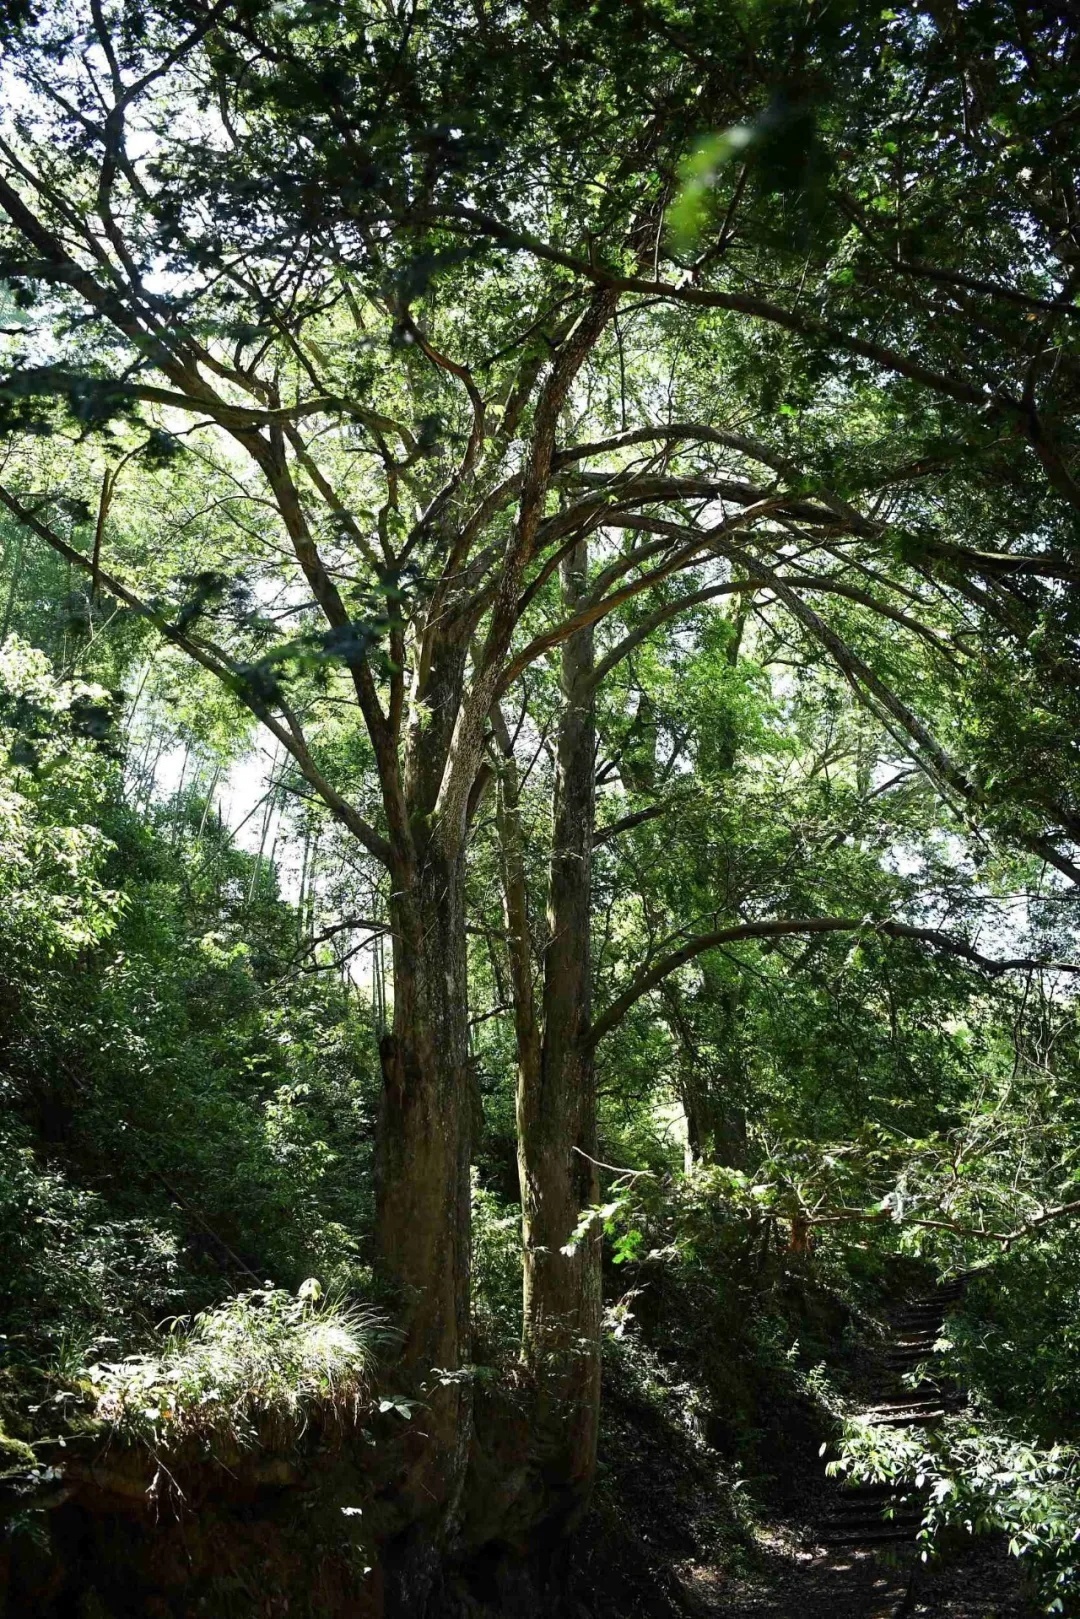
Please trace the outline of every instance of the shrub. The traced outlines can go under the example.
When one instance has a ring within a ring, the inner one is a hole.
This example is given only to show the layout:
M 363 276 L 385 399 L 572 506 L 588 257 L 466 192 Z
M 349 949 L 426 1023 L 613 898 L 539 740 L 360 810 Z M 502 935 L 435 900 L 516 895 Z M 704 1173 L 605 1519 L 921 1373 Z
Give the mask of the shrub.
M 868 1483 L 892 1482 L 927 1491 L 921 1536 L 928 1554 L 941 1530 L 959 1526 L 972 1535 L 995 1531 L 1008 1535 L 1010 1552 L 1025 1561 L 1046 1601 L 1048 1613 L 1080 1614 L 1080 1452 L 1067 1445 L 1039 1448 L 979 1421 L 959 1417 L 931 1430 L 897 1430 L 857 1420 L 847 1424 L 840 1457 L 828 1469 Z
M 521 1334 L 522 1288 L 521 1212 L 517 1204 L 503 1204 L 494 1193 L 481 1185 L 474 1168 L 472 1183 L 473 1316 L 477 1351 L 496 1360 L 516 1354 Z

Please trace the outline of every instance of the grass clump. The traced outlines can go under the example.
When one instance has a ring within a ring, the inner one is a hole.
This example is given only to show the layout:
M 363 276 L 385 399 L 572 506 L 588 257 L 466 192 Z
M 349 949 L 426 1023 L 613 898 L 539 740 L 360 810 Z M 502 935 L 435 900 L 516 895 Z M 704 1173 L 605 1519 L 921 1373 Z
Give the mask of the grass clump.
M 86 1369 L 96 1419 L 125 1439 L 170 1449 L 194 1440 L 213 1452 L 289 1442 L 299 1437 L 315 1414 L 355 1419 L 368 1404 L 381 1324 L 371 1309 L 322 1296 L 318 1282 L 305 1282 L 297 1294 L 271 1287 L 244 1292 L 191 1318 L 175 1319 L 158 1353 L 133 1355 L 116 1362 L 101 1361 Z

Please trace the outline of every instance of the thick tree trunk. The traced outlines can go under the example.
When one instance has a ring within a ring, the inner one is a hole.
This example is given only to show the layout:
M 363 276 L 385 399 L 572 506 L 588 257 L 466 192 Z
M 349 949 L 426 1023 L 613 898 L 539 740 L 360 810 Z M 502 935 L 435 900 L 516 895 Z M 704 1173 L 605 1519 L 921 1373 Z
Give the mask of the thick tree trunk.
M 423 714 L 410 741 L 404 792 L 412 813 L 406 848 L 398 850 L 391 874 L 393 1021 L 381 1049 L 384 1085 L 377 1158 L 377 1239 L 380 1268 L 399 1298 L 396 1322 L 403 1335 L 395 1375 L 400 1391 L 423 1402 L 390 1450 L 394 1474 L 384 1485 L 389 1531 L 408 1530 L 387 1555 L 387 1612 L 420 1613 L 436 1572 L 437 1553 L 456 1528 L 471 1434 L 471 1394 L 466 1369 L 470 1354 L 470 1211 L 471 1085 L 468 1060 L 468 1002 L 464 854 L 448 853 L 431 826 L 430 811 L 460 689 L 463 648 L 445 647 L 426 677 Z
M 401 1370 L 428 1402 L 415 1419 L 404 1493 L 426 1517 L 452 1518 L 463 1475 L 469 1437 L 466 1381 L 441 1382 L 440 1373 L 457 1372 L 469 1358 L 470 1154 L 467 998 L 463 861 L 445 861 L 429 849 L 412 881 L 396 876 L 392 903 L 394 986 L 393 1026 L 382 1047 L 384 1090 L 377 1177 L 379 1257 L 387 1278 L 400 1294 Z
M 716 984 L 707 964 L 703 968 L 703 985 L 698 999 L 709 1017 L 709 1056 L 701 1050 L 679 987 L 673 980 L 666 981 L 661 991 L 667 1021 L 677 1046 L 677 1085 L 687 1124 L 687 1155 L 690 1162 L 705 1162 L 742 1169 L 746 1166 L 748 1147 L 744 1101 L 745 1078 L 736 1025 L 738 989 Z
M 597 1202 L 595 1089 L 592 1058 L 586 1043 L 591 1011 L 590 915 L 591 855 L 594 816 L 595 726 L 592 690 L 593 637 L 587 628 L 565 642 L 562 657 L 563 712 L 559 730 L 548 919 L 550 933 L 544 960 L 543 1031 L 538 1070 L 531 1062 L 520 1065 L 518 1099 L 519 1157 L 523 1212 L 524 1258 L 523 1356 L 536 1378 L 537 1402 L 532 1424 L 535 1456 L 568 1518 L 586 1498 L 595 1467 L 600 1375 L 601 1280 L 599 1231 L 591 1230 L 567 1253 L 583 1211 Z M 562 566 L 564 606 L 571 611 L 586 587 L 587 549 L 582 543 Z

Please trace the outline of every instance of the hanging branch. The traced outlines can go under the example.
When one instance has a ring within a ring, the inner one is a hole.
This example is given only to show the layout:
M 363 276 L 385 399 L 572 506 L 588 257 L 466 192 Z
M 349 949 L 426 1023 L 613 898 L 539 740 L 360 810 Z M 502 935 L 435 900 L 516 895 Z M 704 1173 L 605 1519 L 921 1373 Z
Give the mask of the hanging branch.
M 867 1210 L 844 1208 L 825 1214 L 807 1213 L 802 1217 L 809 1226 L 830 1226 L 848 1223 L 879 1224 L 885 1223 L 946 1231 L 955 1235 L 998 1243 L 1004 1253 L 1017 1242 L 1060 1220 L 1080 1215 L 1080 1199 L 1070 1202 L 1045 1209 L 1023 1221 L 1010 1231 L 1001 1231 L 971 1226 L 941 1218 L 903 1216 L 898 1220 L 890 1209 Z

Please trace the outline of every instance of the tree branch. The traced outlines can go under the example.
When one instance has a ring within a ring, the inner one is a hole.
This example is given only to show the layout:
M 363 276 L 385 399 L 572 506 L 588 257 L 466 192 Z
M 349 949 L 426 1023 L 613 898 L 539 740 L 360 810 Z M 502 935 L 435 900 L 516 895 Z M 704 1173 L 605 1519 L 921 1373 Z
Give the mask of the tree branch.
M 69 545 L 4 486 L 0 484 L 0 502 L 21 522 L 68 562 L 97 581 L 128 608 L 155 625 L 160 634 L 225 685 L 236 699 L 260 721 L 290 754 L 304 776 L 335 817 L 382 863 L 389 865 L 392 851 L 389 844 L 326 780 L 318 768 L 295 721 L 283 725 L 247 687 L 242 674 L 221 656 L 209 651 L 150 606 L 113 575 L 95 566 L 94 560 Z
M 543 515 L 550 479 L 558 419 L 573 381 L 617 306 L 617 293 L 601 289 L 594 296 L 584 316 L 559 351 L 537 406 L 532 441 L 523 477 L 517 522 L 504 558 L 486 638 L 471 685 L 459 710 L 436 802 L 435 817 L 448 848 L 457 848 L 464 833 L 466 807 L 491 706 L 497 694 L 501 670 L 518 618 L 517 606 L 525 572 Z
M 660 985 L 665 978 L 701 954 L 724 945 L 745 940 L 834 933 L 857 932 L 924 943 L 953 954 L 995 977 L 1010 971 L 1037 968 L 1080 973 L 1080 963 L 1034 960 L 1027 958 L 998 959 L 985 956 L 964 940 L 940 930 L 902 923 L 861 918 L 772 919 L 734 925 L 689 939 L 684 945 L 642 968 L 592 1027 L 588 1041 L 593 1047 L 618 1025 L 639 999 Z
M 612 823 L 596 830 L 593 835 L 592 844 L 594 849 L 612 840 L 624 832 L 646 823 L 668 812 L 672 806 L 670 802 L 662 802 L 624 816 Z
M 564 267 L 599 287 L 622 292 L 633 292 L 703 308 L 721 309 L 750 316 L 781 327 L 797 335 L 867 359 L 885 369 L 918 382 L 957 401 L 983 408 L 991 402 L 1002 403 L 1020 415 L 1020 402 L 1000 396 L 986 385 L 936 371 L 891 347 L 863 339 L 820 320 L 757 297 L 619 274 L 615 271 L 552 246 L 527 233 L 510 228 L 496 218 L 465 206 L 453 210 L 463 225 L 456 227 L 452 216 L 441 218 L 446 229 L 473 229 L 513 249 Z
M 1004 1252 L 1017 1241 L 1058 1220 L 1080 1214 L 1080 1199 L 1046 1209 L 1022 1222 L 1018 1227 L 1006 1232 L 968 1226 L 950 1220 L 910 1216 L 894 1222 L 898 1225 L 950 1231 L 952 1234 L 1000 1243 Z M 895 1220 L 891 1210 L 841 1209 L 825 1215 L 807 1214 L 805 1218 L 808 1225 L 822 1226 L 846 1223 L 886 1223 Z

